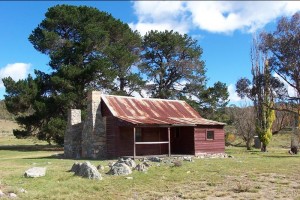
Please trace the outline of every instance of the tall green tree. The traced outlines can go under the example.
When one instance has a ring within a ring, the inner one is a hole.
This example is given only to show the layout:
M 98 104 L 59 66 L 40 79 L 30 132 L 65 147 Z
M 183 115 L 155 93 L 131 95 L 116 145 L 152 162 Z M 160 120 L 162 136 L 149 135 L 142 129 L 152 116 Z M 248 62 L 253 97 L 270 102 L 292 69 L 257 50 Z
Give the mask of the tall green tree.
M 205 71 L 205 66 L 204 61 L 201 60 L 202 48 L 196 43 L 198 42 L 187 35 L 182 35 L 177 32 L 169 31 L 160 32 L 156 31 L 150 31 L 143 37 L 143 49 L 141 52 L 141 62 L 139 66 L 141 70 L 147 77 L 147 81 L 153 83 L 150 89 L 152 97 L 165 99 L 170 98 L 175 98 L 180 93 L 186 82 L 197 82 L 197 84 L 203 86 L 206 80 Z
M 272 76 L 270 71 L 270 67 L 268 63 L 268 60 L 262 52 L 258 49 L 259 42 L 256 37 L 254 37 L 251 51 L 252 71 L 251 69 L 252 78 L 252 82 L 246 78 L 242 78 L 237 81 L 236 86 L 236 90 L 238 94 L 242 98 L 246 96 L 253 101 L 254 106 L 256 115 L 255 118 L 255 122 L 256 132 L 259 137 L 262 144 L 261 151 L 265 152 L 270 141 L 272 136 L 272 129 L 273 123 L 275 119 L 275 111 L 271 108 L 274 104 L 274 91 L 278 91 L 283 86 L 278 79 Z
M 226 84 L 219 81 L 213 84 L 213 86 L 209 87 L 204 86 L 193 83 L 187 84 L 184 90 L 183 96 L 181 98 L 188 102 L 200 113 L 202 117 L 218 121 L 226 122 L 227 123 L 230 117 L 226 114 L 225 109 L 228 104 L 229 100 L 229 95 Z
M 23 80 L 16 82 L 9 78 L 3 81 L 7 92 L 5 99 L 8 108 L 16 98 L 22 109 L 17 110 L 22 118 L 17 119 L 19 124 L 29 127 L 26 133 L 15 132 L 16 134 L 25 135 L 37 134 L 39 138 L 49 141 L 53 140 L 62 145 L 64 132 L 66 126 L 67 110 L 70 108 L 84 109 L 86 105 L 85 98 L 87 90 L 98 89 L 104 89 L 111 93 L 119 93 L 126 95 L 132 93 L 132 90 L 139 89 L 138 85 L 143 83 L 139 75 L 133 73 L 131 69 L 134 62 L 138 61 L 139 47 L 141 40 L 140 35 L 136 32 L 132 31 L 129 26 L 114 18 L 108 13 L 102 12 L 95 8 L 83 6 L 58 5 L 48 9 L 45 15 L 45 19 L 33 31 L 29 38 L 35 49 L 49 56 L 50 60 L 49 65 L 51 69 L 51 73 L 47 73 L 40 71 L 35 71 L 36 78 Z M 23 99 L 26 99 L 27 93 L 31 94 L 28 103 L 25 101 L 26 105 L 32 105 L 32 114 L 28 115 L 21 115 L 27 108 L 23 106 Z M 29 82 L 33 82 L 37 89 L 32 89 L 28 86 Z M 20 87 L 26 88 L 29 92 L 21 91 Z M 129 90 L 126 90 L 130 85 L 136 85 Z M 17 88 L 18 93 L 14 93 L 14 88 Z
M 294 114 L 294 133 L 292 138 L 291 147 L 291 151 L 296 154 L 298 151 L 299 146 L 300 128 L 300 124 L 299 120 L 300 116 L 300 47 L 300 12 L 296 12 L 291 18 L 283 17 L 278 21 L 276 30 L 270 33 L 264 32 L 261 35 L 262 43 L 261 41 L 260 48 L 261 50 L 270 56 L 269 63 L 270 69 L 282 78 L 294 91 L 293 93 L 284 93 L 287 95 L 282 95 L 280 99 L 281 102 L 288 102 L 284 107 L 280 106 L 274 108 L 281 110 L 283 107 L 285 111 L 288 111 Z
M 193 39 L 186 34 L 182 35 L 177 32 L 169 31 L 160 32 L 156 31 L 150 31 L 143 37 L 143 49 L 141 52 L 141 62 L 139 66 L 141 72 L 145 74 L 149 83 L 152 83 L 149 87 L 152 97 L 156 98 L 171 99 L 181 99 L 186 101 L 202 114 L 202 116 L 212 119 L 224 121 L 225 107 L 227 105 L 229 96 L 226 84 L 219 82 L 215 83 L 213 87 L 207 87 L 206 84 L 207 79 L 206 74 L 205 64 L 201 57 L 203 52 L 197 40 Z

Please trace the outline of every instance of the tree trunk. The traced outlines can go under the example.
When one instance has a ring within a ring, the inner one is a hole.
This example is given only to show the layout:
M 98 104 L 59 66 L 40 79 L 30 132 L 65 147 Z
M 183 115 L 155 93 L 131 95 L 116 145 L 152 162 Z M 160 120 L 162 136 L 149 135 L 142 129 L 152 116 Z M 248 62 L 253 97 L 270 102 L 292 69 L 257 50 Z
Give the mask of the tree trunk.
M 120 91 L 123 91 L 121 92 L 125 91 L 125 78 L 124 77 L 121 77 L 119 78 L 120 82 Z
M 299 115 L 296 113 L 294 117 L 294 125 L 292 134 L 291 139 L 291 150 L 290 150 L 293 154 L 297 154 L 298 153 L 299 143 Z
M 262 143 L 261 152 L 267 152 L 267 147 L 264 143 L 263 145 Z
M 247 150 L 251 150 L 251 140 L 247 140 L 246 143 Z

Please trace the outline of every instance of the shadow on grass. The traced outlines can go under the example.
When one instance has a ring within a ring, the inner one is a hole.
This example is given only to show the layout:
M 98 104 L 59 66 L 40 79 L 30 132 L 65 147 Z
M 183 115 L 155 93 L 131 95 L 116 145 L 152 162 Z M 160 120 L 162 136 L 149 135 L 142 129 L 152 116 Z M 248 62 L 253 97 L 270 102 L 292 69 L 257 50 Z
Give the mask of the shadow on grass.
M 64 153 L 55 153 L 55 154 L 47 156 L 33 157 L 29 157 L 23 158 L 21 159 L 28 160 L 26 159 L 30 160 L 34 160 L 37 159 L 35 160 L 44 159 L 62 159 L 69 160 L 65 158 L 64 157 Z
M 290 155 L 286 154 L 288 155 L 262 155 L 263 157 L 274 158 L 299 158 L 299 156 L 297 155 Z
M 28 159 L 32 160 L 37 159 L 35 160 L 44 159 L 60 159 L 76 161 L 115 161 L 119 159 L 117 158 L 106 158 L 100 159 L 94 158 L 96 159 L 90 158 L 66 158 L 64 157 L 64 153 L 54 153 L 53 155 L 45 156 L 35 157 L 31 157 L 21 158 L 25 160 L 27 159 L 30 160 Z
M 63 151 L 63 147 L 55 145 L 2 145 L 1 147 L 0 145 L 0 150 L 4 150 L 19 151 L 25 152 L 28 151 Z

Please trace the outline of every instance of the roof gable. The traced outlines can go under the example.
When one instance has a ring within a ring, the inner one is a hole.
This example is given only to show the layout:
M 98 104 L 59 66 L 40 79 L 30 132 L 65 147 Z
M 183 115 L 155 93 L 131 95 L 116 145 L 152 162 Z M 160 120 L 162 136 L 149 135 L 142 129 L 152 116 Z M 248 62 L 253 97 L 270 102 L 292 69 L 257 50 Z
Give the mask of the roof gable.
M 110 95 L 101 95 L 101 98 L 107 106 L 111 113 L 116 117 L 122 120 L 129 122 L 133 124 L 144 124 L 177 125 L 194 125 L 198 124 L 213 125 L 223 125 L 223 123 L 216 122 L 202 118 L 197 111 L 196 111 L 188 104 L 184 101 L 176 100 L 156 99 L 148 98 L 140 98 L 120 96 Z
M 121 116 L 125 117 L 151 117 L 164 118 L 168 117 L 179 118 L 199 118 L 200 116 L 195 110 L 184 101 L 175 100 L 155 99 L 138 98 L 130 97 L 119 96 L 109 95 L 102 95 L 102 99 L 108 107 L 112 114 L 117 117 Z

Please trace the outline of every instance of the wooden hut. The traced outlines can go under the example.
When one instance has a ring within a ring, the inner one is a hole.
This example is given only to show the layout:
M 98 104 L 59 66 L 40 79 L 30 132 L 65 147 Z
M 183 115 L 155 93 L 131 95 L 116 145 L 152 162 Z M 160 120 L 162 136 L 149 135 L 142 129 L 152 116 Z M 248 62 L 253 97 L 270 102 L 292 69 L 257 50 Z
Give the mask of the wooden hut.
M 67 130 L 65 138 L 65 154 L 69 157 L 76 157 L 74 156 L 96 158 L 109 157 L 132 156 L 131 157 L 153 155 L 172 155 L 176 154 L 185 155 L 197 155 L 203 153 L 224 153 L 225 146 L 224 131 L 224 123 L 222 123 L 202 118 L 195 110 L 184 101 L 159 99 L 139 98 L 109 95 L 104 95 L 97 92 L 92 92 L 89 96 L 88 116 L 85 122 L 75 119 L 77 125 L 71 122 L 75 120 L 69 117 L 69 131 Z M 71 129 L 75 125 L 82 128 L 77 133 L 73 134 Z M 81 147 L 78 148 L 79 143 L 71 138 L 81 138 Z M 82 135 L 78 137 L 80 131 Z M 78 123 L 82 123 L 81 127 Z

